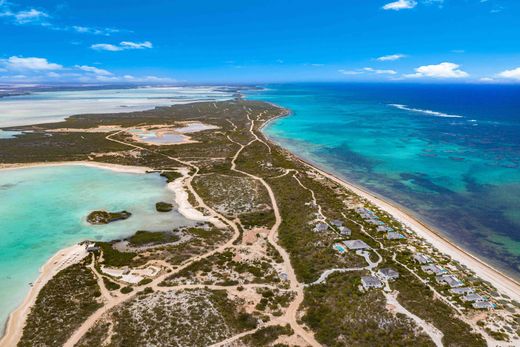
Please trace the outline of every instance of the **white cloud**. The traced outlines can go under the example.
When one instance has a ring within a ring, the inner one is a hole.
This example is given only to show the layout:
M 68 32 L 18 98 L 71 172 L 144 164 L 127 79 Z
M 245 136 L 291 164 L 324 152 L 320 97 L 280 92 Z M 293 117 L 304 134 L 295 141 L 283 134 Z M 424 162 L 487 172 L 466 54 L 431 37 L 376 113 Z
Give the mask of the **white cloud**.
M 98 28 L 82 26 L 73 26 L 69 28 L 75 32 L 88 34 L 99 35 L 109 36 L 112 34 L 118 33 L 122 31 L 121 30 L 112 28 Z
M 520 67 L 510 70 L 506 70 L 502 72 L 499 73 L 498 76 L 501 77 L 505 78 L 510 79 L 520 80 Z
M 387 4 L 382 7 L 385 10 L 393 10 L 398 11 L 404 9 L 410 9 L 414 8 L 417 4 L 418 3 L 414 0 L 398 0 Z
M 46 75 L 49 77 L 53 78 L 57 78 L 61 77 L 61 75 L 55 72 L 50 72 Z
M 404 77 L 411 78 L 420 78 L 424 77 L 437 78 L 462 78 L 470 76 L 468 73 L 464 71 L 459 69 L 460 65 L 448 62 L 444 62 L 436 65 L 427 65 L 416 68 L 414 74 L 410 74 L 404 75 Z
M 337 71 L 345 75 L 358 75 L 363 73 L 362 71 L 354 70 L 349 70 L 341 69 Z
M 112 73 L 106 70 L 95 67 L 84 65 L 76 65 L 76 69 L 77 68 L 83 71 L 92 73 L 96 75 L 103 76 L 109 76 L 113 75 Z
M 485 77 L 478 79 L 482 82 L 491 82 L 496 81 L 492 78 L 488 77 Z
M 91 48 L 95 50 L 112 51 L 120 51 L 124 49 L 119 46 L 117 46 L 110 44 L 95 44 L 91 45 Z
M 38 21 L 42 20 L 41 19 L 49 17 L 47 13 L 37 10 L 35 8 L 25 11 L 21 11 L 14 14 L 15 20 L 16 18 L 17 23 L 22 24 Z
M 63 68 L 63 65 L 48 62 L 48 60 L 44 58 L 30 57 L 26 58 L 13 56 L 7 59 L 0 60 L 0 63 L 8 69 L 17 70 L 59 70 Z
M 363 68 L 364 71 L 371 72 L 378 74 L 385 74 L 394 75 L 398 73 L 394 70 L 388 69 L 386 70 L 374 69 L 370 67 L 367 67 Z
M 154 47 L 150 41 L 146 41 L 141 43 L 132 42 L 128 41 L 124 41 L 120 43 L 120 46 L 124 48 L 122 49 L 149 49 Z
M 381 61 L 393 61 L 401 59 L 407 56 L 403 54 L 393 54 L 391 55 L 387 55 L 376 58 L 376 60 Z
M 114 51 L 130 50 L 137 49 L 149 49 L 153 48 L 153 44 L 149 41 L 145 41 L 140 43 L 128 41 L 122 41 L 119 45 L 109 44 L 104 43 L 96 44 L 91 45 L 91 48 L 95 50 Z

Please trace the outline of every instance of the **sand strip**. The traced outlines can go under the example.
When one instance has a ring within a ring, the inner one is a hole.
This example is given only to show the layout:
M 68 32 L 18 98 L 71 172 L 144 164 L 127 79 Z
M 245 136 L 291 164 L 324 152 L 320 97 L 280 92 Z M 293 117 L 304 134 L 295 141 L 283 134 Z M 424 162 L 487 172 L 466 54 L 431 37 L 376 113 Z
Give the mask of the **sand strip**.
M 26 319 L 32 306 L 36 301 L 38 294 L 47 282 L 60 271 L 67 267 L 80 261 L 88 254 L 84 245 L 75 244 L 77 245 L 60 250 L 44 264 L 40 270 L 40 274 L 22 303 L 17 309 L 10 314 L 6 327 L 4 335 L 0 341 L 0 347 L 9 347 L 16 346 L 22 334 Z

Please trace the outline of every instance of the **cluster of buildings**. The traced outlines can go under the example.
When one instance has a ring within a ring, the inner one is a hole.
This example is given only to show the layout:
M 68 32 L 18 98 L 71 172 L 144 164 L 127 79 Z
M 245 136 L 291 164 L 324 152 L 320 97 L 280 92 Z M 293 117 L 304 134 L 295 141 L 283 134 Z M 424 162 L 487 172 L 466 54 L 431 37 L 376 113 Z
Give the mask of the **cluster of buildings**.
M 460 297 L 463 302 L 470 302 L 475 309 L 491 309 L 495 307 L 494 303 L 489 302 L 486 298 L 478 294 L 476 294 L 474 288 L 464 286 L 464 282 L 458 279 L 455 275 L 449 274 L 448 270 L 439 265 L 434 263 L 432 259 L 427 255 L 421 253 L 417 253 L 413 256 L 415 261 L 421 264 L 421 269 L 426 273 L 435 275 L 438 283 L 447 285 L 451 288 L 449 292 L 462 297 Z
M 372 275 L 366 276 L 361 276 L 361 283 L 364 289 L 367 290 L 373 288 L 384 288 L 384 281 L 390 281 L 395 280 L 399 277 L 399 273 L 395 270 L 391 268 L 382 268 L 377 272 L 377 276 Z
M 378 216 L 374 214 L 371 210 L 363 207 L 356 208 L 356 212 L 367 222 L 377 226 L 376 230 L 382 233 L 386 233 L 386 238 L 389 240 L 399 240 L 406 239 L 406 236 L 400 233 L 395 231 L 392 227 L 388 226 L 382 221 L 380 220 Z
M 329 227 L 331 226 L 339 232 L 341 236 L 346 237 L 347 237 L 351 236 L 352 232 L 348 227 L 344 226 L 344 225 L 343 221 L 339 220 L 333 220 L 330 225 L 326 223 L 322 221 L 316 223 L 313 229 L 316 232 L 320 233 L 329 230 Z

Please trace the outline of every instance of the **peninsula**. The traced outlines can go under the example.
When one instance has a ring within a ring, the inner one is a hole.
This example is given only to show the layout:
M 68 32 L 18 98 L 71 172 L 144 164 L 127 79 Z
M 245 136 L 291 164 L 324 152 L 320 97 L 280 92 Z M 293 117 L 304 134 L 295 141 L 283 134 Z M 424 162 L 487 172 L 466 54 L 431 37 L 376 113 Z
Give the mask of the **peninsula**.
M 193 103 L 130 113 L 72 116 L 62 122 L 5 128 L 24 132 L 18 137 L 0 140 L 0 161 L 2 169 L 36 165 L 78 164 L 138 168 L 163 175 L 169 188 L 175 193 L 175 205 L 184 216 L 197 221 L 197 225 L 160 232 L 137 231 L 131 239 L 106 242 L 91 240 L 61 251 L 46 264 L 23 304 L 11 314 L 0 346 L 375 346 L 380 345 L 419 346 L 508 346 L 520 344 L 520 284 L 443 238 L 396 207 L 307 163 L 267 139 L 260 130 L 269 122 L 290 112 L 271 103 L 237 100 Z M 144 140 L 139 136 L 143 131 L 181 135 L 167 141 Z M 157 210 L 170 210 L 172 202 L 158 202 Z M 182 132 L 187 126 L 196 130 Z

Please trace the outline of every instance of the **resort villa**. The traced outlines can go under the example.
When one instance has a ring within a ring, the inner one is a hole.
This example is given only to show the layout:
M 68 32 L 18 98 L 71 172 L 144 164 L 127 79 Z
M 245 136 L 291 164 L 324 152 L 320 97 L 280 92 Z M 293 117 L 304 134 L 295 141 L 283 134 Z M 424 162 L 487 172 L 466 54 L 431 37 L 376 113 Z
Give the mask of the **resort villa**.
M 316 224 L 314 228 L 314 231 L 317 232 L 323 232 L 327 231 L 329 226 L 325 223 L 323 222 L 319 222 L 321 223 Z
M 380 278 L 384 280 L 390 281 L 399 278 L 399 273 L 395 270 L 391 268 L 381 268 L 378 273 Z
M 432 259 L 427 255 L 420 253 L 416 253 L 418 254 L 415 254 L 413 258 L 414 258 L 415 261 L 421 264 L 428 264 L 432 262 Z
M 470 294 L 475 292 L 475 290 L 473 288 L 469 287 L 458 287 L 460 288 L 456 288 L 450 289 L 450 293 L 451 292 L 454 294 L 461 295 L 466 294 Z
M 436 278 L 439 283 L 443 283 L 447 284 L 452 288 L 461 287 L 465 284 L 453 275 L 441 275 Z
M 341 226 L 338 228 L 341 235 L 344 236 L 351 236 L 352 232 L 350 229 L 344 226 Z
M 347 241 L 343 241 L 344 244 L 348 249 L 353 250 L 359 250 L 370 249 L 370 245 L 369 247 L 364 241 L 360 240 L 349 240 Z
M 388 232 L 386 236 L 388 240 L 398 240 L 405 239 L 406 237 L 400 233 L 396 232 Z
M 364 289 L 367 290 L 371 288 L 381 288 L 384 286 L 383 284 L 377 277 L 373 276 L 364 276 L 362 277 L 361 278 L 361 282 Z
M 429 274 L 442 275 L 447 274 L 448 272 L 446 269 L 436 264 L 428 264 L 430 265 L 425 265 L 421 266 L 421 269 L 425 272 Z

